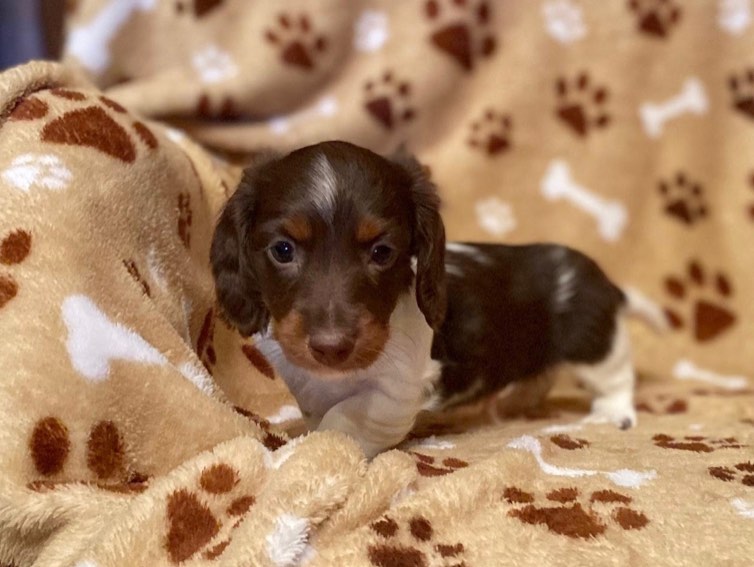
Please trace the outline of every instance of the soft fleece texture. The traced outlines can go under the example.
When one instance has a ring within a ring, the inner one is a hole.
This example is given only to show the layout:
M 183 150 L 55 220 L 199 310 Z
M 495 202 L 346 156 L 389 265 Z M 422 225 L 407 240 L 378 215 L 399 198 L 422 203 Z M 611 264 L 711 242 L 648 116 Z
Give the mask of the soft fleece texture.
M 0 562 L 17 566 L 250 565 L 448 566 L 527 565 L 750 565 L 754 550 L 754 424 L 753 339 L 754 123 L 754 40 L 749 2 L 409 1 L 404 2 L 336 0 L 273 2 L 238 0 L 82 0 L 72 3 L 65 66 L 36 62 L 0 75 L 0 469 Z M 405 444 L 366 463 L 353 441 L 332 432 L 299 437 L 296 405 L 259 353 L 217 318 L 207 254 L 213 224 L 241 169 L 207 151 L 245 157 L 269 145 L 282 149 L 339 137 L 385 152 L 404 142 L 430 167 L 442 193 L 450 238 L 514 242 L 553 239 L 576 246 L 597 258 L 616 282 L 636 287 L 671 311 L 676 330 L 664 338 L 633 324 L 640 424 L 629 432 L 578 422 L 588 409 L 589 396 L 563 379 L 539 412 L 503 421 L 476 408 L 423 421 Z M 691 78 L 690 99 L 664 108 L 674 114 L 661 124 L 640 109 L 672 100 Z M 548 200 L 547 188 L 566 195 Z

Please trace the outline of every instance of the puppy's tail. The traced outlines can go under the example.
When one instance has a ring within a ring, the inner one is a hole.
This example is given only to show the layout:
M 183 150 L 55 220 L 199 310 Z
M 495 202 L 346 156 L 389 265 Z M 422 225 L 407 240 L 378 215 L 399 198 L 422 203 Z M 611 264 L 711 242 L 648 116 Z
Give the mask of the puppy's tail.
M 635 288 L 628 287 L 623 289 L 626 299 L 625 313 L 630 316 L 635 317 L 640 319 L 650 326 L 655 331 L 662 334 L 667 333 L 671 327 L 669 319 L 661 307 L 655 303 Z

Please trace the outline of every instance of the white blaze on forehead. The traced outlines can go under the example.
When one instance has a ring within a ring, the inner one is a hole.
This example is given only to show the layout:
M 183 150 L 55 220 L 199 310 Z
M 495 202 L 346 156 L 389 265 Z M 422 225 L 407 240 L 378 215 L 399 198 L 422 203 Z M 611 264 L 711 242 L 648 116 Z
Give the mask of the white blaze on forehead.
M 320 214 L 328 221 L 332 221 L 334 216 L 338 187 L 336 174 L 331 164 L 325 155 L 321 155 L 316 158 L 313 165 L 312 180 L 312 199 L 315 207 Z

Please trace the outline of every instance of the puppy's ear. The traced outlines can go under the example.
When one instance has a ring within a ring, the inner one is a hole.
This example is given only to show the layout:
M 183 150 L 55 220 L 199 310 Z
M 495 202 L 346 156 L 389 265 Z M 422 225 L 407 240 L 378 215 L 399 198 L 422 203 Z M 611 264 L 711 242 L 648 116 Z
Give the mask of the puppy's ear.
M 249 256 L 248 234 L 254 222 L 256 197 L 259 169 L 272 160 L 272 155 L 245 169 L 243 177 L 237 189 L 226 204 L 215 229 L 210 251 L 210 257 L 217 297 L 221 307 L 230 322 L 236 326 L 241 334 L 249 336 L 265 329 L 269 321 L 269 313 L 263 301 L 256 274 Z
M 436 188 L 429 178 L 429 169 L 403 150 L 393 157 L 393 161 L 406 170 L 410 175 L 412 180 L 411 193 L 414 209 L 413 253 L 417 258 L 416 277 L 416 289 L 417 303 L 427 322 L 434 330 L 438 330 L 444 320 L 446 309 L 445 254 L 445 228 L 439 211 L 440 199 Z

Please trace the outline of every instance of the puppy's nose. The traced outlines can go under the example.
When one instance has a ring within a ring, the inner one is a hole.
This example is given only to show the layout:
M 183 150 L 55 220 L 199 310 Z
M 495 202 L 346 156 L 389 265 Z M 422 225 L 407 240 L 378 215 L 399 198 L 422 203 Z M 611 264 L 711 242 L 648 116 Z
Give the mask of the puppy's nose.
M 355 340 L 342 333 L 319 333 L 311 336 L 309 340 L 309 348 L 315 360 L 325 365 L 336 365 L 341 363 L 348 359 L 354 348 Z

